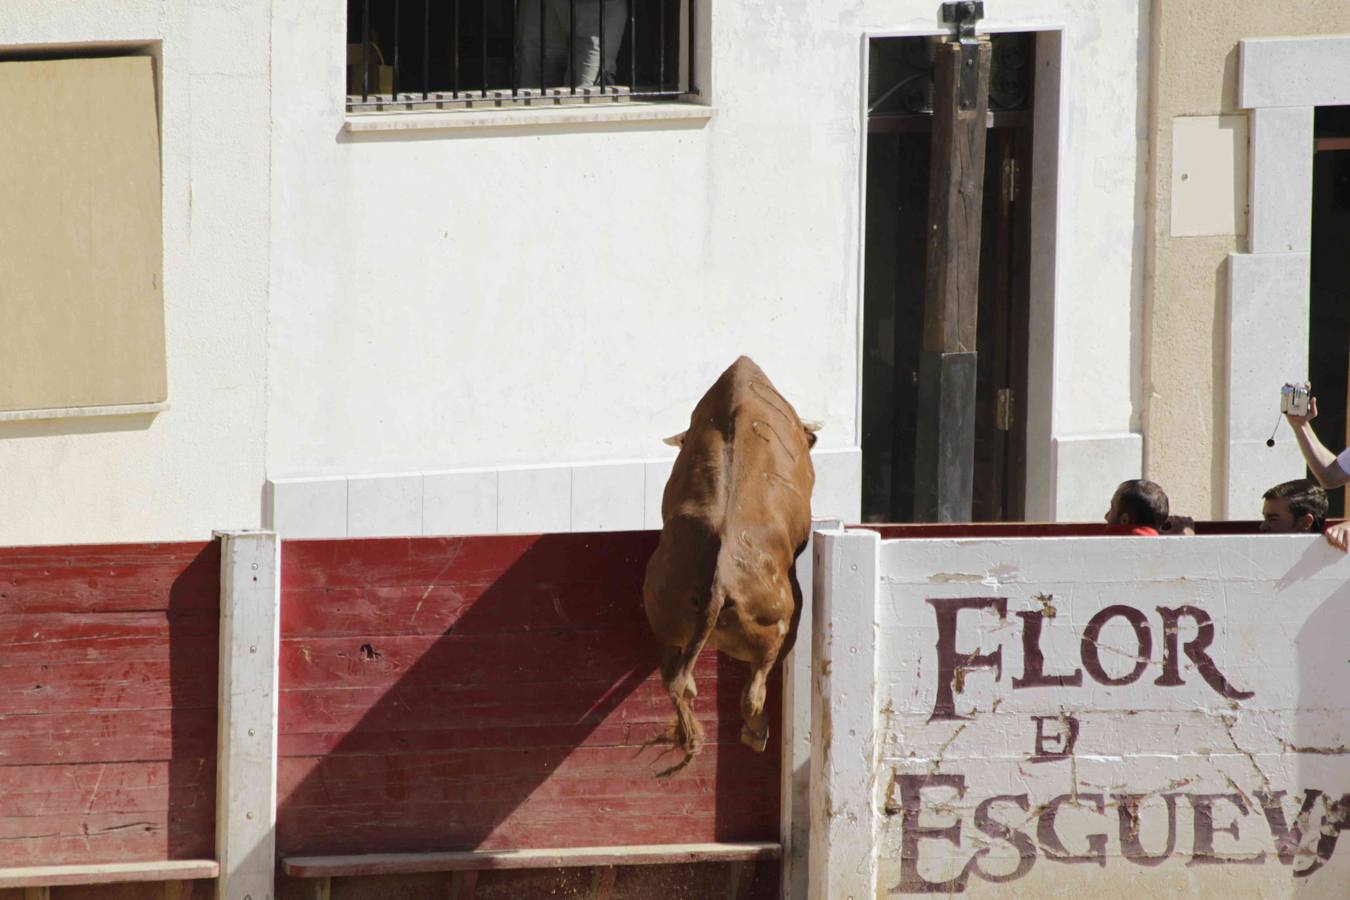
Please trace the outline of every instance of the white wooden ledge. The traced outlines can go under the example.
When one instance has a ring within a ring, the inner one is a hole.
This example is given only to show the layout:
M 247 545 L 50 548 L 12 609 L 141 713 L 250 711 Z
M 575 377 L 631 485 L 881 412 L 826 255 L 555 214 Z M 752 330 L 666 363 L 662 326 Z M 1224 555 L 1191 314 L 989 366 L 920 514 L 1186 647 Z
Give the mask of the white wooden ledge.
M 714 862 L 743 862 L 779 859 L 782 845 L 775 843 L 691 843 L 683 844 L 516 850 L 381 854 L 310 857 L 287 857 L 282 865 L 286 875 L 299 878 L 322 878 L 368 875 L 396 875 L 510 869 L 621 866 Z
M 0 868 L 0 888 L 25 888 L 134 882 L 177 881 L 217 878 L 219 871 L 218 863 L 212 860 L 176 860 L 135 863 L 114 863 L 87 865 L 67 865 Z

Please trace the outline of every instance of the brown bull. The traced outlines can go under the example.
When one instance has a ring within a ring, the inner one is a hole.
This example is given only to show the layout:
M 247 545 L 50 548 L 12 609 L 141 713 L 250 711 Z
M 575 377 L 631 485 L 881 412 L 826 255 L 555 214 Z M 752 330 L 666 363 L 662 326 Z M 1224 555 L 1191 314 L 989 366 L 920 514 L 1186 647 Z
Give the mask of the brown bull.
M 751 666 L 752 674 L 742 696 L 742 741 L 759 752 L 766 747 L 769 721 L 764 709 L 768 673 L 795 636 L 801 593 L 792 565 L 809 536 L 814 472 L 809 452 L 816 439 L 754 361 L 742 355 L 721 375 L 694 408 L 688 431 L 667 441 L 681 446 L 662 500 L 663 529 L 644 579 L 644 607 L 657 640 L 664 645 L 660 672 L 677 714 L 666 739 L 684 754 L 682 761 L 659 774 L 667 775 L 685 767 L 700 750 L 705 736 L 690 706 L 696 694 L 692 668 L 705 643 Z

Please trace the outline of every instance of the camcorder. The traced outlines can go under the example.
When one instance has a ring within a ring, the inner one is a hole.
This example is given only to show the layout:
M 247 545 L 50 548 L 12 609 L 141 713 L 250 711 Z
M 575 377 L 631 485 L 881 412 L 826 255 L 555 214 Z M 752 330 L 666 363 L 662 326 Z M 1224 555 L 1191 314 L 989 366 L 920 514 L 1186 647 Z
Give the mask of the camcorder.
M 1310 407 L 1310 391 L 1307 385 L 1292 384 L 1286 383 L 1281 390 L 1281 413 L 1298 417 L 1307 417 Z

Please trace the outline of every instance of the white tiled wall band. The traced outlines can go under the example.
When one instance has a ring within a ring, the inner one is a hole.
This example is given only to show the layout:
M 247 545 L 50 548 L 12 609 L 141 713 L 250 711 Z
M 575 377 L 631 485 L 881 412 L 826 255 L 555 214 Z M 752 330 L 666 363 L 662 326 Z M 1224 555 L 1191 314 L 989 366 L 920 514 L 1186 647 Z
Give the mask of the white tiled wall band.
M 265 526 L 288 538 L 356 537 L 633 530 L 660 528 L 660 500 L 674 458 L 579 465 L 436 471 L 322 478 L 279 478 L 268 481 Z M 813 452 L 817 481 L 813 497 L 813 514 L 856 522 L 860 519 L 861 451 L 857 448 Z

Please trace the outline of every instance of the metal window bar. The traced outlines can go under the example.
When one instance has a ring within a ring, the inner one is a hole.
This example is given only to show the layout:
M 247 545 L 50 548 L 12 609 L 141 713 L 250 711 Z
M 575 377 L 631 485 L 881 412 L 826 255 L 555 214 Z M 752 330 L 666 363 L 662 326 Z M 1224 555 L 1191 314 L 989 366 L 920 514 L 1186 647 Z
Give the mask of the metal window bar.
M 394 23 L 393 56 L 391 91 L 393 97 L 397 98 L 399 85 L 400 37 L 401 0 L 394 0 Z
M 692 95 L 698 95 L 696 76 L 696 54 L 697 36 L 695 12 L 699 0 L 687 0 L 688 6 L 686 34 L 688 59 L 688 93 Z
M 454 0 L 453 63 L 453 72 L 452 89 L 457 96 L 460 92 L 460 53 L 461 31 L 461 13 L 459 0 Z
M 626 28 L 629 43 L 627 64 L 628 88 L 624 95 L 635 99 L 676 99 L 699 94 L 697 71 L 697 0 L 679 0 L 674 47 L 670 47 L 669 8 L 666 0 L 645 4 L 640 15 L 635 0 L 627 0 Z M 392 46 L 375 46 L 370 0 L 360 0 L 360 96 L 348 97 L 348 110 L 387 108 L 390 103 L 414 108 L 412 95 L 399 96 L 399 88 L 405 84 L 403 42 L 406 36 L 402 21 L 401 0 L 384 5 L 379 27 L 386 34 L 392 33 Z M 617 37 L 606 33 L 607 4 L 616 0 L 599 0 L 596 26 L 599 48 L 597 84 L 581 86 L 574 53 L 578 31 L 576 0 L 569 0 L 565 79 L 560 86 L 575 97 L 580 87 L 597 88 L 600 96 L 618 95 L 617 72 L 610 72 L 607 63 L 609 45 Z M 463 97 L 462 71 L 465 60 L 462 0 L 446 2 L 449 15 L 449 60 L 439 58 L 449 64 L 450 100 L 477 99 Z M 478 54 L 479 98 L 491 92 L 493 70 L 491 44 L 502 36 L 494 33 L 495 23 L 489 17 L 489 0 L 480 0 L 480 41 L 468 52 L 467 63 L 473 66 L 474 49 Z M 444 98 L 432 84 L 431 0 L 424 0 L 421 21 L 421 101 Z M 548 95 L 547 0 L 524 0 L 539 5 L 539 93 Z M 513 51 L 509 63 L 511 98 L 519 98 L 523 84 L 517 56 Z M 509 46 L 526 39 L 518 29 L 521 0 L 513 0 Z M 380 93 L 380 63 L 390 58 L 393 96 Z M 670 71 L 668 48 L 683 53 L 687 78 Z M 639 73 L 645 68 L 652 80 L 639 84 Z M 356 0 L 349 0 L 349 13 L 356 13 Z M 372 92 L 371 69 L 375 69 L 377 82 Z M 386 31 L 389 11 L 393 14 L 392 28 Z M 645 45 L 637 39 L 645 34 Z
M 370 40 L 369 15 L 369 0 L 363 0 L 362 23 L 362 52 L 361 56 L 362 72 L 362 102 L 368 102 L 369 96 L 369 62 Z

